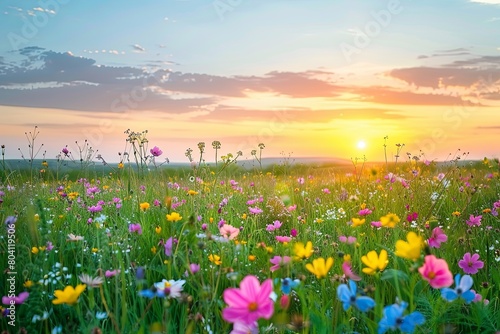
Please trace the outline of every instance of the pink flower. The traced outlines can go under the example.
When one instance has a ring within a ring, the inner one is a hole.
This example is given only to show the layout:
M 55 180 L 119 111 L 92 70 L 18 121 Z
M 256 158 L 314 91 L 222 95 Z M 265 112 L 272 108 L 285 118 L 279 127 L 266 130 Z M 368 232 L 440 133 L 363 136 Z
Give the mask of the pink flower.
M 382 225 L 380 221 L 372 221 L 371 224 L 371 226 L 378 228 L 380 228 Z
M 62 150 L 62 153 L 66 156 L 68 156 L 69 152 L 68 148 L 66 147 L 65 146 Z
M 291 229 L 290 233 L 291 237 L 296 237 L 298 233 L 299 232 L 295 229 Z
M 305 181 L 303 177 L 299 177 L 297 180 L 300 185 L 301 183 L 301 185 L 305 183 Z
M 291 257 L 287 256 L 282 256 L 284 257 L 278 256 L 275 256 L 269 260 L 274 265 L 270 267 L 270 271 L 273 272 L 279 269 L 290 262 L 291 261 Z
M 263 210 L 258 207 L 250 207 L 248 208 L 250 213 L 252 214 L 256 214 L 255 215 L 259 214 L 263 212 Z
M 22 292 L 17 296 L 12 296 L 14 297 L 7 296 L 3 296 L 2 299 L 2 304 L 7 305 L 11 305 L 11 301 L 12 302 L 17 305 L 23 304 L 28 297 L 29 297 L 29 293 L 27 292 Z
M 360 210 L 358 213 L 359 216 L 364 216 L 368 215 L 372 213 L 372 210 L 371 210 L 367 208 Z
M 447 236 L 444 232 L 440 227 L 437 227 L 432 230 L 431 237 L 427 240 L 429 247 L 434 248 L 440 248 L 441 243 L 446 242 L 447 240 Z
M 471 214 L 469 218 L 470 219 L 465 222 L 470 226 L 481 226 L 481 221 L 482 217 L 481 215 L 477 216 L 475 216 Z
M 476 253 L 476 254 L 471 255 L 469 252 L 465 253 L 463 259 L 461 259 L 458 263 L 459 267 L 467 274 L 475 274 L 479 271 L 478 270 L 484 267 L 484 262 L 479 260 L 480 255 Z
M 352 236 L 347 237 L 342 235 L 338 237 L 339 241 L 343 243 L 352 244 L 356 242 L 357 240 L 357 238 Z
M 418 218 L 418 213 L 416 212 L 414 212 L 407 215 L 407 221 L 411 223 L 412 222 L 417 220 Z
M 344 261 L 342 265 L 342 269 L 345 276 L 350 279 L 354 281 L 360 281 L 362 278 L 355 273 L 354 272 L 352 269 L 352 266 L 350 262 L 348 261 Z
M 321 190 L 324 192 L 322 193 L 329 194 L 331 193 L 329 189 L 328 188 L 325 188 Z
M 453 283 L 453 276 L 450 270 L 449 270 L 447 262 L 445 260 L 436 258 L 434 255 L 427 255 L 425 257 L 423 266 L 418 269 L 419 272 L 425 280 L 427 280 L 432 288 L 438 289 L 451 286 Z
M 155 146 L 151 149 L 150 150 L 150 154 L 151 152 L 152 156 L 157 157 L 161 155 L 163 154 L 161 153 L 163 153 L 161 149 L 160 149 L 156 146 Z
M 119 274 L 120 272 L 119 268 L 114 270 L 106 270 L 105 275 L 106 279 L 107 278 L 113 277 Z
M 241 322 L 237 322 L 233 324 L 233 330 L 229 333 L 232 334 L 258 334 L 259 332 L 257 321 L 251 324 L 246 324 Z
M 292 239 L 291 237 L 285 236 L 277 236 L 275 237 L 277 241 L 283 243 L 287 243 L 291 241 Z
M 219 229 L 220 232 L 223 237 L 227 239 L 232 240 L 237 237 L 240 231 L 239 229 L 228 224 L 223 224 Z
M 140 224 L 131 223 L 130 225 L 129 223 L 129 232 L 134 233 L 136 233 L 140 235 L 142 234 L 142 228 Z
M 290 205 L 292 206 L 287 207 L 287 211 L 291 212 L 296 210 L 297 206 L 298 205 Z
M 267 279 L 260 285 L 259 281 L 254 275 L 247 275 L 240 283 L 240 288 L 227 288 L 223 293 L 223 299 L 228 306 L 222 310 L 222 318 L 226 321 L 232 323 L 240 323 L 248 325 L 252 325 L 256 321 L 261 318 L 270 319 L 274 312 L 274 302 L 270 297 L 273 291 L 273 284 L 271 279 Z
M 282 223 L 278 220 L 277 220 L 272 223 L 274 224 L 269 224 L 266 226 L 266 230 L 270 232 L 275 231 L 275 230 L 280 228 L 282 225 Z

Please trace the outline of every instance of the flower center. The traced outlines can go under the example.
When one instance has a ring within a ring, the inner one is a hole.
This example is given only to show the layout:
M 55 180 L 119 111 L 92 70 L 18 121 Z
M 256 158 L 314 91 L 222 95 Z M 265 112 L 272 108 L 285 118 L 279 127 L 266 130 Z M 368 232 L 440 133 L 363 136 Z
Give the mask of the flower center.
M 255 302 L 251 302 L 250 304 L 249 302 L 248 309 L 251 313 L 252 312 L 257 310 L 258 308 L 258 304 Z
M 436 277 L 436 273 L 432 271 L 431 270 L 428 274 L 428 276 L 430 279 L 434 279 Z
M 473 264 L 470 260 L 468 263 L 468 267 L 472 267 L 473 265 Z

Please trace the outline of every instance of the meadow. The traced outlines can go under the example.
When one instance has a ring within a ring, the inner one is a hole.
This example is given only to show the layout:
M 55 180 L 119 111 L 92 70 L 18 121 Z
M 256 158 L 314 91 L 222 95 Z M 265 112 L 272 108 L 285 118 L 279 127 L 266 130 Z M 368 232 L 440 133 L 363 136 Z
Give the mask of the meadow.
M 464 161 L 460 155 L 441 163 L 410 155 L 382 164 L 356 160 L 350 165 L 296 165 L 285 159 L 280 163 L 264 166 L 265 145 L 261 144 L 252 152 L 253 164 L 244 168 L 237 164 L 240 153 L 222 155 L 218 141 L 208 148 L 201 142 L 195 151 L 186 150 L 187 167 L 180 168 L 158 163 L 163 151 L 144 140 L 145 133 L 128 133 L 129 152 L 119 164 L 102 166 L 104 159 L 82 150 L 76 159 L 63 147 L 56 160 L 36 160 L 32 151 L 25 170 L 12 170 L 3 160 L 0 193 L 0 217 L 4 225 L 0 232 L 0 263 L 3 273 L 0 285 L 2 300 L 0 327 L 4 333 L 392 333 L 495 333 L 500 330 L 500 219 L 500 166 L 498 160 Z M 73 164 L 79 168 L 69 170 L 62 167 Z

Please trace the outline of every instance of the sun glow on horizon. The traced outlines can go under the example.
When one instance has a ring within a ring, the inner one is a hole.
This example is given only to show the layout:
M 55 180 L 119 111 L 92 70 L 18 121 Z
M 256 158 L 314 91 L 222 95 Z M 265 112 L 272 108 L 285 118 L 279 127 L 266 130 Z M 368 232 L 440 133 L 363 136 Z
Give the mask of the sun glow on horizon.
M 366 147 L 367 146 L 365 141 L 363 140 L 359 140 L 356 145 L 357 148 L 361 150 L 365 149 Z

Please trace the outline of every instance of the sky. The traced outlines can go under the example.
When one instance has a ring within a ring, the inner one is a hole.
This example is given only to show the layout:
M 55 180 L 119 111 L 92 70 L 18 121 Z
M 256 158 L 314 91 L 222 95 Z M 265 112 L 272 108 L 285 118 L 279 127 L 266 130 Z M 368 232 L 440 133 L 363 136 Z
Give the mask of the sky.
M 405 144 L 400 153 L 422 156 L 429 160 L 448 160 L 450 156 L 461 155 L 473 159 L 500 157 L 500 0 L 357 0 L 171 0 L 129 1 L 26 0 L 0 2 L 0 144 L 5 145 L 5 159 L 17 159 L 28 154 L 29 133 L 37 134 L 34 148 L 52 160 L 66 145 L 75 156 L 85 142 L 110 162 L 119 162 L 121 153 L 130 149 L 125 131 L 147 132 L 149 149 L 157 145 L 170 161 L 187 162 L 184 152 L 191 147 L 196 160 L 198 142 L 206 142 L 206 161 L 216 159 L 211 143 L 217 140 L 222 144 L 218 156 L 241 151 L 244 158 L 252 159 L 251 151 L 263 143 L 262 157 L 332 157 L 346 159 L 364 158 L 370 161 L 384 161 L 384 143 L 390 160 L 394 160 L 398 144 Z

